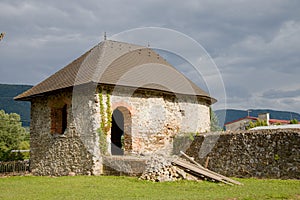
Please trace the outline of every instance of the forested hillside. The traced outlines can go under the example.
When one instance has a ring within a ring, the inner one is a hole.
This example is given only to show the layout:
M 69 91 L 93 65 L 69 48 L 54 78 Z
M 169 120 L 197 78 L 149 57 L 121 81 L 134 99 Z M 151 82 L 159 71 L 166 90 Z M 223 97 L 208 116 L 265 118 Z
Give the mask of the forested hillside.
M 29 126 L 30 120 L 30 102 L 18 101 L 14 101 L 13 98 L 19 94 L 31 88 L 33 86 L 25 85 L 18 85 L 0 84 L 0 110 L 4 110 L 7 113 L 16 113 L 20 115 L 23 126 Z

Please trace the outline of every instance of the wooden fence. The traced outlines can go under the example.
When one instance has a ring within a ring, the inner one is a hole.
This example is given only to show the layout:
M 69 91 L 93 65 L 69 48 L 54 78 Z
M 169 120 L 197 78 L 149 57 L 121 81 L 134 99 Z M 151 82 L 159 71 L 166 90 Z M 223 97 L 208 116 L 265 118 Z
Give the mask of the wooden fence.
M 25 160 L 23 161 L 12 161 L 4 162 L 0 161 L 0 174 L 11 174 L 15 175 L 20 174 L 24 174 L 29 173 L 30 169 L 30 164 L 29 160 Z

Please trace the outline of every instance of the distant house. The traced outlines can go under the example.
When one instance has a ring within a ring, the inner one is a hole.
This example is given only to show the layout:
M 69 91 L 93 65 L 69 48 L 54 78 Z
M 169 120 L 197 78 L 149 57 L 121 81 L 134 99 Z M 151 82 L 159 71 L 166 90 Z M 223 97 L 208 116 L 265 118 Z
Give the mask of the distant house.
M 16 97 L 14 100 L 31 101 L 31 128 L 30 132 L 31 138 L 30 142 L 31 148 L 31 170 L 34 175 L 67 175 L 72 172 L 78 174 L 102 174 L 102 155 L 144 155 L 159 151 L 171 152 L 173 138 L 177 135 L 184 133 L 210 131 L 210 117 L 209 106 L 216 101 L 177 70 L 151 48 L 115 41 L 105 40 L 94 47 L 68 65 L 34 87 Z
M 266 122 L 268 126 L 275 125 L 283 125 L 290 124 L 290 121 L 288 120 L 270 119 L 270 117 L 269 113 L 261 113 L 263 114 L 259 114 L 258 117 L 248 116 L 229 122 L 225 124 L 225 129 L 228 130 L 234 130 L 232 131 L 239 130 L 246 130 L 247 128 L 250 124 L 250 122 L 254 122 L 254 124 L 257 120 L 261 120 L 266 121 Z

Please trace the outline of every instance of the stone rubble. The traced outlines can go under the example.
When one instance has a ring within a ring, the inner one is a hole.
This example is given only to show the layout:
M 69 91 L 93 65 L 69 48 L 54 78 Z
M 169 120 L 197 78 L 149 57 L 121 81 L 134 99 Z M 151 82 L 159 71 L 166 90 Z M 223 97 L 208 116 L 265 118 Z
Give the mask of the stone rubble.
M 172 164 L 172 160 L 177 158 L 173 157 L 166 157 L 162 155 L 155 154 L 150 157 L 146 163 L 146 167 L 144 172 L 143 173 L 140 178 L 142 180 L 146 180 L 156 182 L 173 181 L 186 179 L 187 180 L 198 180 L 197 178 L 187 173 L 183 170 L 173 165 Z

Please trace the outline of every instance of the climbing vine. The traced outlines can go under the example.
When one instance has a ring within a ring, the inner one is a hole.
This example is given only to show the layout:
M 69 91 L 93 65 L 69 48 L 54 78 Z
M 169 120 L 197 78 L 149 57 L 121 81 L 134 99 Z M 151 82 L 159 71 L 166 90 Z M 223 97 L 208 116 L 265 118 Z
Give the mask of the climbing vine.
M 111 96 L 109 91 L 107 91 L 106 95 L 107 99 L 106 104 L 106 110 L 105 112 L 103 96 L 102 90 L 100 90 L 99 95 L 100 110 L 101 122 L 101 128 L 103 132 L 107 134 L 108 131 L 110 130 L 112 122 L 112 114 L 110 100 L 110 96 Z
M 100 150 L 102 154 L 106 154 L 107 152 L 107 134 L 109 131 L 111 127 L 112 123 L 112 116 L 110 100 L 110 93 L 111 92 L 107 91 L 106 96 L 107 100 L 106 101 L 106 112 L 105 110 L 103 96 L 102 87 L 99 92 L 100 113 L 101 118 L 101 122 L 100 127 L 98 131 L 99 135 L 99 140 Z
M 106 153 L 107 155 L 107 150 L 108 146 L 107 141 L 107 135 L 104 133 L 103 132 L 101 129 L 101 128 L 98 129 L 99 139 L 99 146 L 101 154 L 105 155 Z
M 106 95 L 107 99 L 106 104 L 106 108 L 107 122 L 105 128 L 107 133 L 111 128 L 112 124 L 112 114 L 110 101 L 111 97 L 110 99 L 111 96 L 109 91 L 107 91 Z

